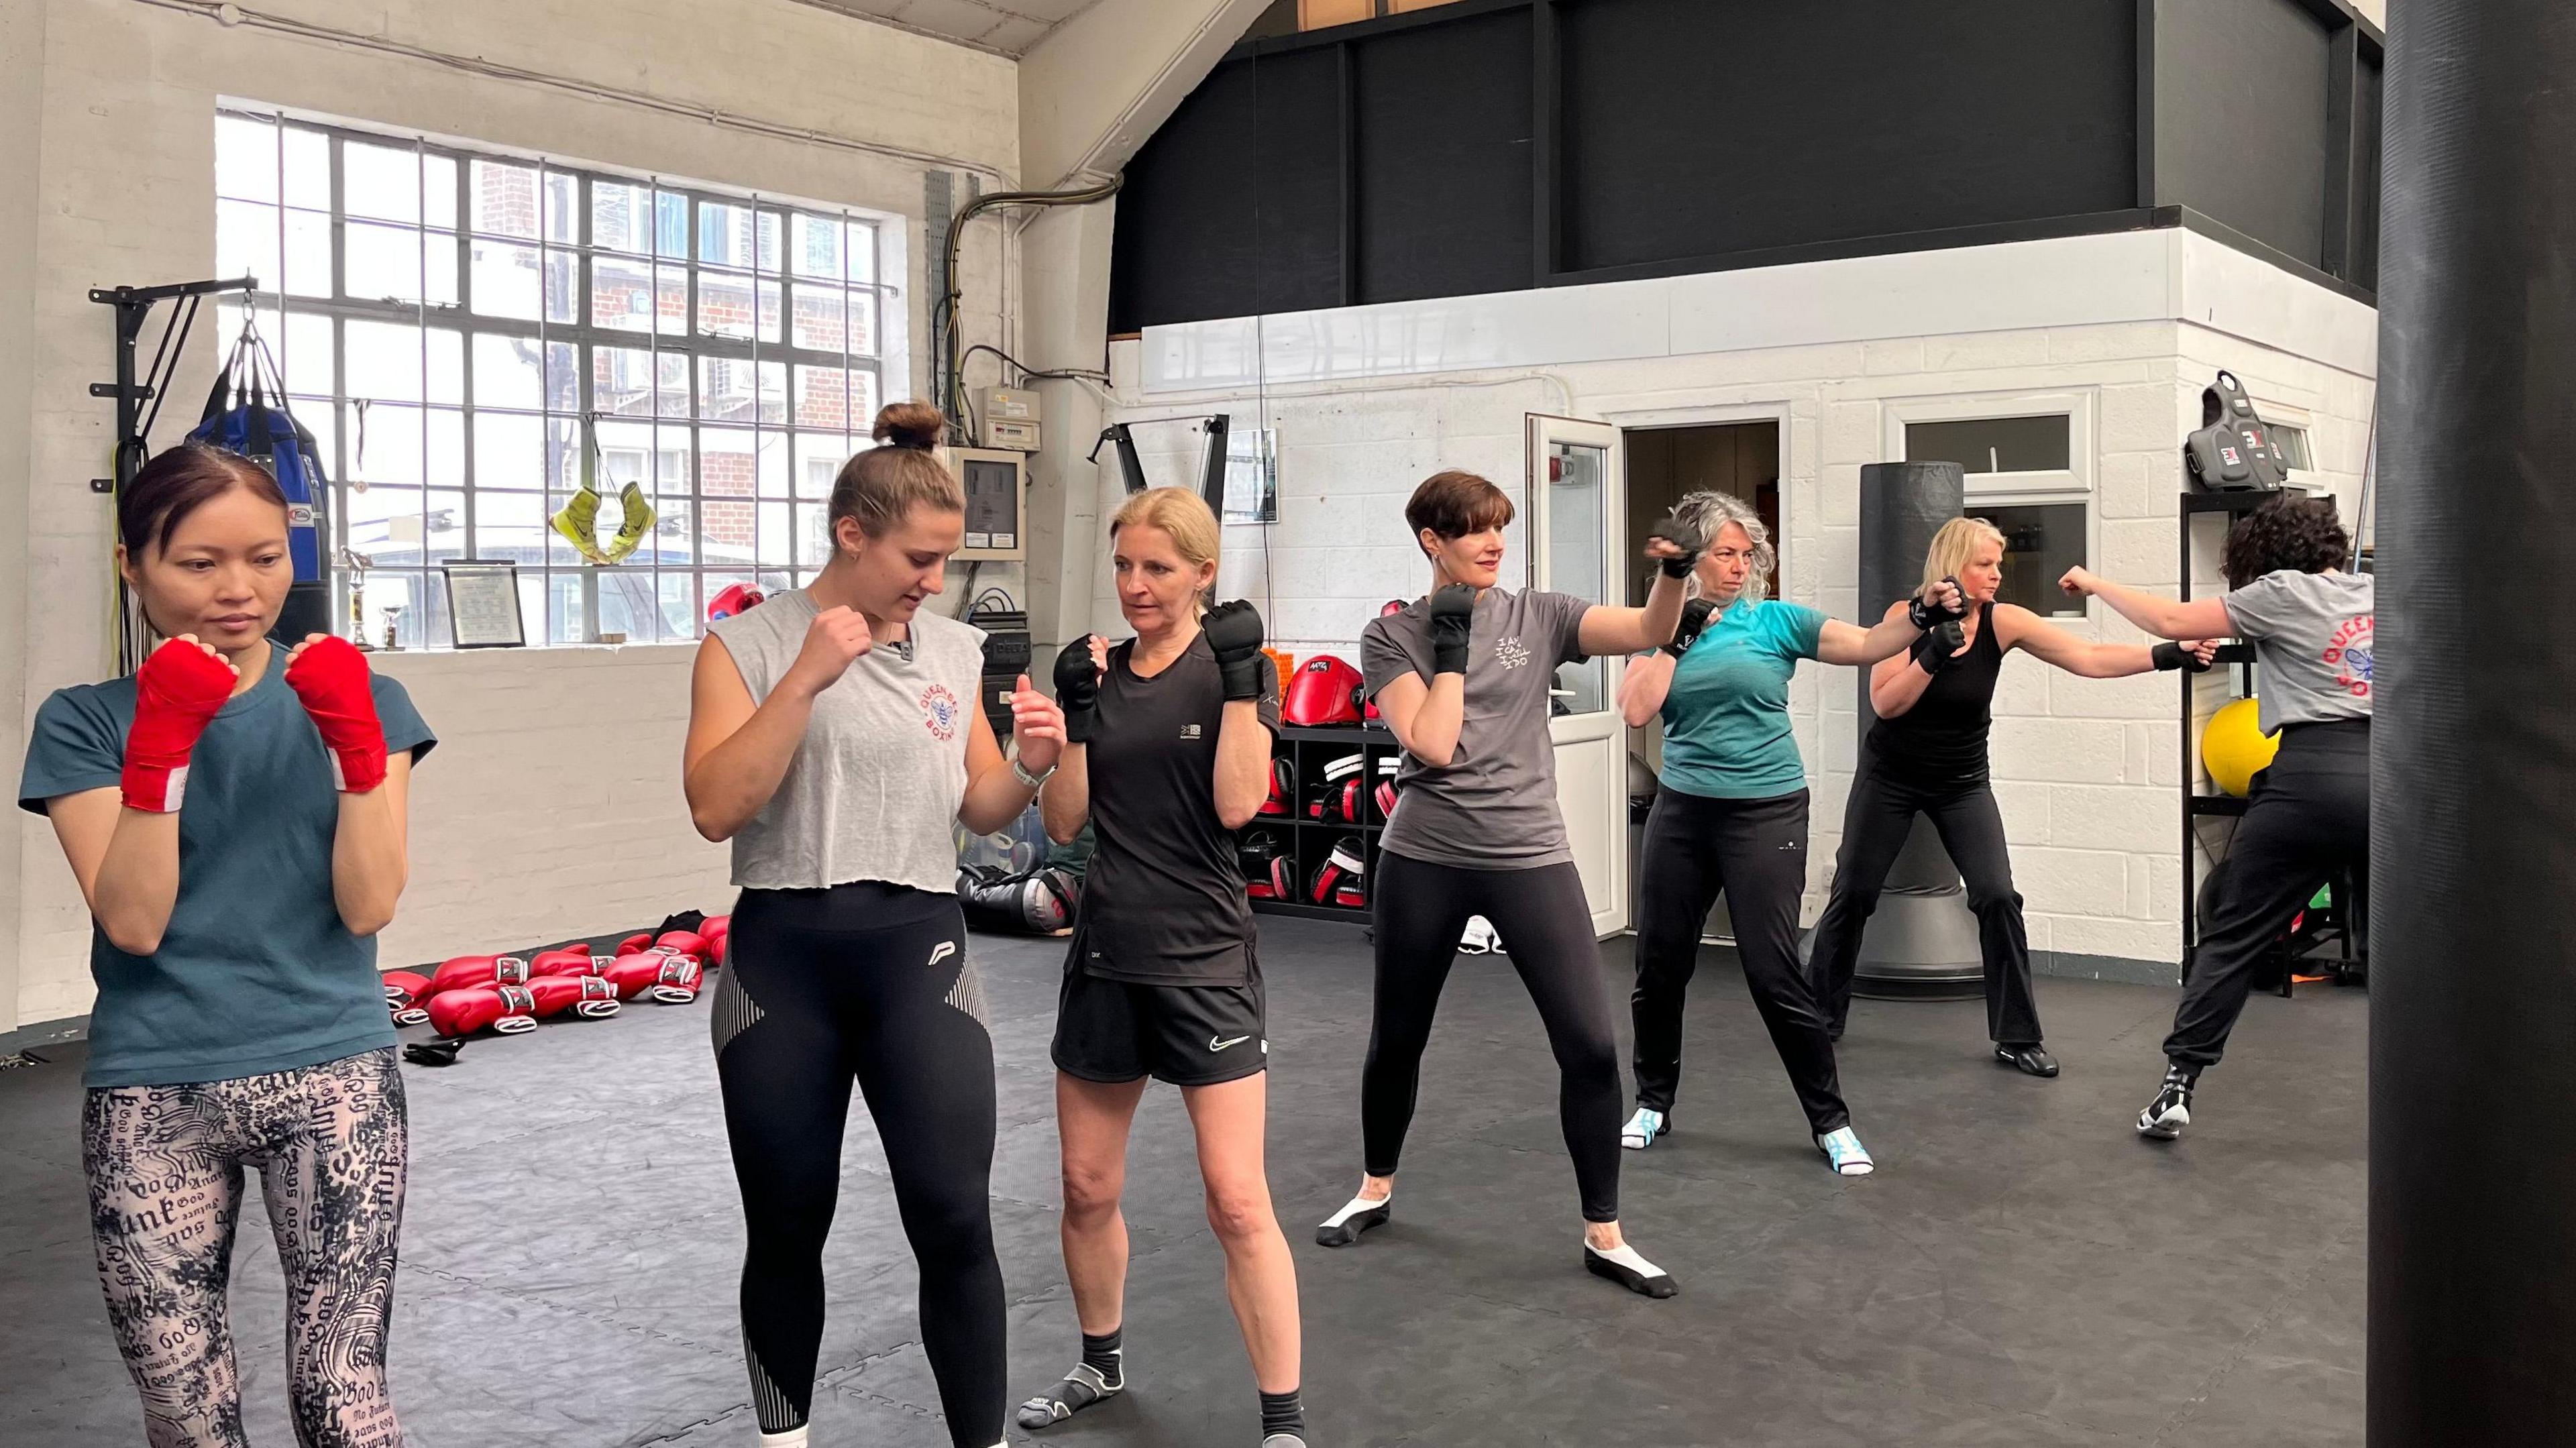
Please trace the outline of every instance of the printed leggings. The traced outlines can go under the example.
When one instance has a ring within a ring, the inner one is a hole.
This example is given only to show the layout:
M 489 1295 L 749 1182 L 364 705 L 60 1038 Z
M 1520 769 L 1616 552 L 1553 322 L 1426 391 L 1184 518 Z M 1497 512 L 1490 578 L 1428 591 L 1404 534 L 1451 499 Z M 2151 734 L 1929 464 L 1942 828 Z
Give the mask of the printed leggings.
M 809 1418 L 825 1309 L 822 1254 L 841 1188 L 841 1151 L 853 1080 L 863 1094 L 883 1147 L 901 1222 L 918 1264 L 921 1337 L 955 1448 L 990 1448 L 1004 1440 L 1006 1303 L 989 1213 L 989 1177 L 996 1136 L 996 1070 L 980 979 L 967 958 L 964 926 L 956 897 L 862 881 L 820 890 L 744 890 L 736 906 L 711 1023 L 719 1077 L 748 1236 L 739 1303 L 755 1408 L 763 1433 L 787 1433 Z
M 1423 862 L 1388 851 L 1381 853 L 1371 887 L 1374 899 L 1375 987 L 1372 1029 L 1362 1081 L 1365 1171 L 1382 1177 L 1394 1174 L 1418 1095 L 1421 1058 L 1466 920 L 1481 913 L 1491 923 L 1541 1016 L 1560 1074 L 1560 1119 L 1587 1222 L 1617 1221 L 1621 1098 L 1610 1003 L 1580 877 L 1572 863 L 1517 870 L 1476 870 Z
M 395 1448 L 402 1440 L 384 1378 L 409 1143 L 404 1088 L 391 1047 L 311 1067 L 207 1083 L 91 1089 L 83 1106 L 83 1143 L 95 1247 L 112 1330 L 140 1391 L 151 1448 L 248 1448 L 226 1303 L 246 1166 L 257 1170 L 288 1293 L 288 1388 L 297 1439 L 306 1448 Z

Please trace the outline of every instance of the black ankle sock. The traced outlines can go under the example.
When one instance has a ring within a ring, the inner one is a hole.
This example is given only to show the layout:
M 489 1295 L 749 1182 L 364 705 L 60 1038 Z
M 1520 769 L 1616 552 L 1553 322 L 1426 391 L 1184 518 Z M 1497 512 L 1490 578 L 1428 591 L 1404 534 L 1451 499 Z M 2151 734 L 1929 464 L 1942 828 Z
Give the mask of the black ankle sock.
M 1263 1437 L 1284 1433 L 1303 1438 L 1305 1425 L 1299 1389 L 1292 1389 L 1283 1393 L 1259 1392 Z
M 1123 1384 L 1123 1325 L 1103 1335 L 1082 1334 L 1083 1351 L 1082 1362 L 1093 1368 L 1113 1387 Z

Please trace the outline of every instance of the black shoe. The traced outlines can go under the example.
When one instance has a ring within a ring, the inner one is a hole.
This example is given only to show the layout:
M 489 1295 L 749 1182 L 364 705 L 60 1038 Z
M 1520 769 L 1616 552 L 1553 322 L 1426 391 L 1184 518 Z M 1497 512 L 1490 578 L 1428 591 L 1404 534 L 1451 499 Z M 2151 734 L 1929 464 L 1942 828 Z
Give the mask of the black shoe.
M 2178 1064 L 2171 1064 L 2158 1094 L 2138 1118 L 2136 1128 L 2141 1136 L 2156 1140 L 2175 1140 L 2191 1122 L 2190 1104 L 2196 1083 L 2196 1072 Z
M 2049 1053 L 2038 1043 L 2024 1044 L 1996 1044 L 1994 1053 L 1997 1060 L 2035 1077 L 2052 1078 L 2059 1074 L 2059 1065 Z

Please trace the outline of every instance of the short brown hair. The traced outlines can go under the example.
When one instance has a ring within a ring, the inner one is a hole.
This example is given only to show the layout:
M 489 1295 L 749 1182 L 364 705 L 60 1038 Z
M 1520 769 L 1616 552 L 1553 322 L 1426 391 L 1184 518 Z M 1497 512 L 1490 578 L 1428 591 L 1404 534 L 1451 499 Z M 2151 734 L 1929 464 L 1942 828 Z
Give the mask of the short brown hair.
M 1516 516 L 1512 500 L 1485 477 L 1461 470 L 1444 470 L 1424 480 L 1414 491 L 1405 508 L 1406 519 L 1417 537 L 1426 528 L 1444 540 L 1508 526 Z
M 189 515 L 217 497 L 237 489 L 248 490 L 286 513 L 289 504 L 273 475 L 259 463 L 243 455 L 206 443 L 188 440 L 153 456 L 117 493 L 118 534 L 130 560 L 139 565 L 155 545 L 166 551 L 170 536 Z
M 881 446 L 854 454 L 840 470 L 830 496 L 829 521 L 853 517 L 870 538 L 881 538 L 900 526 L 915 504 L 962 513 L 965 498 L 953 474 L 934 452 L 946 434 L 946 419 L 927 403 L 911 401 L 889 404 L 877 414 L 871 435 Z

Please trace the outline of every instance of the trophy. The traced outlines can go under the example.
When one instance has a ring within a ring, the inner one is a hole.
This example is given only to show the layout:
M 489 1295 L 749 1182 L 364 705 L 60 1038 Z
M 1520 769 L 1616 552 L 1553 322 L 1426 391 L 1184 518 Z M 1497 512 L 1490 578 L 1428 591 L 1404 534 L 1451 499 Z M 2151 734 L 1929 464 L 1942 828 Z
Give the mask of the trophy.
M 371 561 L 370 557 L 355 550 L 343 548 L 341 561 L 349 576 L 349 637 L 360 651 L 372 651 L 375 646 L 367 637 L 364 591 L 367 568 Z

